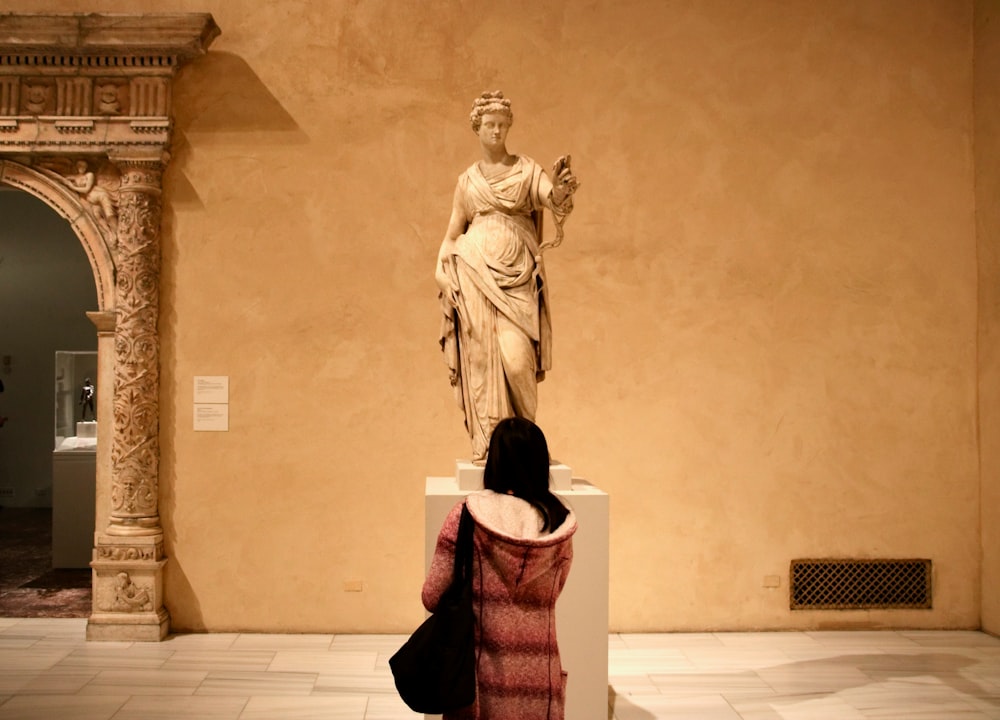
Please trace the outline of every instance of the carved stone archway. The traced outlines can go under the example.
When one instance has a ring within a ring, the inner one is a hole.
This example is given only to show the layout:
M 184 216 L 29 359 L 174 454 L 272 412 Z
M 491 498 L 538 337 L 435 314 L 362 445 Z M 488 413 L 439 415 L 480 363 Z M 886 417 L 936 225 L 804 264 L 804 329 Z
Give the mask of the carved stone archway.
M 158 327 L 162 173 L 168 163 L 172 123 L 172 81 L 180 65 L 205 53 L 220 31 L 209 14 L 110 15 L 0 14 L 0 183 L 18 187 L 46 202 L 69 222 L 87 252 L 97 287 L 98 309 L 88 313 L 98 332 L 98 384 L 114 390 L 98 396 L 97 507 L 93 562 L 93 609 L 87 628 L 88 639 L 159 640 L 167 635 L 170 620 L 163 603 L 163 533 L 158 512 L 159 416 L 159 344 Z

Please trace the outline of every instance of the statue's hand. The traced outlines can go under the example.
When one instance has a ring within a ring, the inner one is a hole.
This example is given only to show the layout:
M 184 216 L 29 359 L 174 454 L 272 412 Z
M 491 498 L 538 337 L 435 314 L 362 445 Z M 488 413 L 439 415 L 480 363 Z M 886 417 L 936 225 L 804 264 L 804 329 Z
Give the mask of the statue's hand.
M 446 272 L 442 271 L 435 276 L 440 292 L 439 297 L 447 302 L 450 307 L 458 307 L 458 301 L 459 289 L 450 280 Z
M 552 200 L 555 205 L 561 205 L 570 197 L 575 193 L 579 186 L 579 182 L 577 178 L 573 173 L 570 166 L 571 162 L 571 156 L 567 155 L 559 157 L 554 164 L 552 169 L 553 181 Z

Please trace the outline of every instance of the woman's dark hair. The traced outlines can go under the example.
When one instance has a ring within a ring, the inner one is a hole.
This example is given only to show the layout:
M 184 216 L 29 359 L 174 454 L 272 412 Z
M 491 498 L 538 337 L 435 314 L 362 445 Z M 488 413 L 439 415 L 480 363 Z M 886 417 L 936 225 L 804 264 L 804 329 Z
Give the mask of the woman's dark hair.
M 550 460 L 546 439 L 540 428 L 524 418 L 512 417 L 500 421 L 492 433 L 484 471 L 484 488 L 499 493 L 509 493 L 528 502 L 540 512 L 543 518 L 543 531 L 552 531 L 562 525 L 568 514 L 567 507 L 549 490 Z

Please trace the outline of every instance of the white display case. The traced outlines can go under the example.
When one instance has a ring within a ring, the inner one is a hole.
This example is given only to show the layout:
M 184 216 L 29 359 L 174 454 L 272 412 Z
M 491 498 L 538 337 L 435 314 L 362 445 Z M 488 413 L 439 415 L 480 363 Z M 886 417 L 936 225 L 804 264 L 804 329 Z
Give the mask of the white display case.
M 96 510 L 96 456 L 97 434 L 96 410 L 97 404 L 97 352 L 58 351 L 55 357 L 55 430 L 53 458 L 52 517 L 52 559 L 54 568 L 87 568 L 91 559 Z M 88 381 L 92 390 L 85 393 L 84 388 Z
M 96 451 L 97 435 L 96 409 L 97 393 L 101 390 L 96 387 L 97 369 L 97 353 L 92 351 L 58 351 L 55 355 L 55 433 L 54 449 L 58 452 Z M 84 397 L 85 388 L 89 384 L 89 400 Z

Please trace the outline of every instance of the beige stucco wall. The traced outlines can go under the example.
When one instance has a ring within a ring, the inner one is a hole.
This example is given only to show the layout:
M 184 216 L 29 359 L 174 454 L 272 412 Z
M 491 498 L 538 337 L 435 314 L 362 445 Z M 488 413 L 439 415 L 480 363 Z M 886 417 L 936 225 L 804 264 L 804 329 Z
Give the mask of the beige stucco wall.
M 995 634 L 1000 634 L 1000 202 L 1000 169 L 996 160 L 1000 157 L 1000 88 L 997 83 L 1000 72 L 1000 0 L 978 0 L 976 4 L 975 27 L 975 139 L 977 222 L 980 292 L 980 437 L 981 449 L 983 556 L 982 587 L 982 627 Z
M 510 146 L 547 164 L 568 151 L 583 183 L 564 245 L 547 256 L 555 329 L 554 369 L 540 391 L 540 421 L 556 457 L 611 494 L 611 626 L 617 630 L 731 629 L 851 626 L 977 627 L 981 616 L 976 349 L 977 280 L 972 151 L 972 1 L 703 2 L 321 3 L 202 0 L 176 3 L 170 9 L 212 12 L 223 31 L 209 55 L 182 69 L 175 88 L 177 134 L 167 175 L 161 314 L 161 512 L 167 536 L 166 602 L 177 629 L 292 631 L 404 631 L 421 617 L 423 477 L 446 474 L 468 449 L 436 344 L 438 312 L 431 272 L 456 177 L 478 154 L 466 117 L 474 95 L 500 87 L 515 101 Z M 932 557 L 935 569 L 934 610 L 909 612 L 789 613 L 786 576 L 793 557 Z M 230 432 L 192 431 L 192 380 L 197 374 L 230 376 Z M 156 11 L 161 3 L 12 0 L 8 10 Z M 763 588 L 766 575 L 781 576 L 780 589 Z M 358 580 L 365 590 L 345 593 L 345 582 Z

